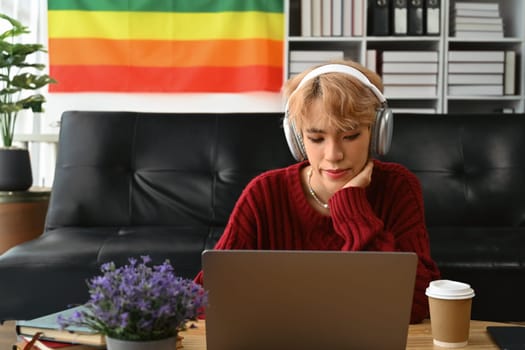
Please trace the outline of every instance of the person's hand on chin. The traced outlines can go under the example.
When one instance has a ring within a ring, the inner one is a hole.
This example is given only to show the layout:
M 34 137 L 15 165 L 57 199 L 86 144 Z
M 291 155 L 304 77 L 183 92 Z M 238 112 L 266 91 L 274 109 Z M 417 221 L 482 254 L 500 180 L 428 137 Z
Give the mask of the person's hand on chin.
M 366 188 L 370 183 L 373 170 L 374 164 L 372 160 L 369 160 L 361 172 L 359 173 L 343 186 L 343 188 L 352 187 L 359 187 Z

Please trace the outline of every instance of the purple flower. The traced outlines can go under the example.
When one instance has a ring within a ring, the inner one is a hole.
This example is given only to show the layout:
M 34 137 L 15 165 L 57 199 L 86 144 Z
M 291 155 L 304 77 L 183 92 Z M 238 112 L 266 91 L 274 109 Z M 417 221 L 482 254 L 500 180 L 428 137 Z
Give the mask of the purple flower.
M 162 265 L 148 266 L 151 261 L 150 256 L 141 256 L 141 263 L 135 258 L 128 258 L 129 264 L 117 268 L 113 262 L 103 264 L 100 269 L 103 274 L 94 277 L 87 281 L 90 298 L 85 305 L 87 311 L 74 315 L 68 319 L 60 319 L 59 322 L 65 327 L 69 325 L 83 325 L 114 338 L 132 340 L 151 340 L 160 339 L 176 335 L 187 320 L 196 318 L 201 310 L 207 305 L 207 292 L 199 285 L 190 280 L 175 276 L 173 267 L 167 259 Z

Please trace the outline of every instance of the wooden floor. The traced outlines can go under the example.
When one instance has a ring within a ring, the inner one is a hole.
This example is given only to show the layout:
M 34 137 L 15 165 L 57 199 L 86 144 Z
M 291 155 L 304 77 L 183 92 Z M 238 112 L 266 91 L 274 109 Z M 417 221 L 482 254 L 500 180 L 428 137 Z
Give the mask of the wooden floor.
M 0 350 L 11 350 L 13 345 L 16 341 L 15 325 L 15 321 L 7 321 L 0 325 Z

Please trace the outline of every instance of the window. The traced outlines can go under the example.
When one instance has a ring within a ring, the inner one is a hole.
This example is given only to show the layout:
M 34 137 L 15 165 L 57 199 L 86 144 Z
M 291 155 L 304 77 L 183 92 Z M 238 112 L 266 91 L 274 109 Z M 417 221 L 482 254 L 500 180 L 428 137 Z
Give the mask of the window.
M 51 187 L 53 180 L 56 156 L 56 148 L 58 137 L 58 117 L 48 118 L 45 112 L 37 114 L 25 110 L 19 113 L 18 120 L 16 126 L 15 145 L 29 148 L 33 174 L 33 186 L 40 186 Z M 0 2 L 0 12 L 16 19 L 29 28 L 30 33 L 19 37 L 23 42 L 40 43 L 47 47 L 47 4 L 46 0 L 4 0 Z M 38 54 L 33 57 L 34 60 L 45 64 L 47 70 L 49 61 L 46 54 Z M 3 20 L 0 24 L 0 32 L 5 30 Z M 47 88 L 40 92 L 47 96 Z M 46 109 L 46 103 L 43 108 Z

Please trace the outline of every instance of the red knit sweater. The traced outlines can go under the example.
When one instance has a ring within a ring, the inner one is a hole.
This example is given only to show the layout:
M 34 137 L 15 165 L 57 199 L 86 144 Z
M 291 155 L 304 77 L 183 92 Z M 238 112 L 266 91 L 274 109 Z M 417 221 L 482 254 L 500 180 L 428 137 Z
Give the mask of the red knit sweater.
M 223 234 L 214 249 L 260 249 L 291 250 L 346 250 L 407 251 L 416 252 L 419 258 L 411 318 L 411 323 L 418 323 L 428 316 L 428 305 L 425 290 L 431 280 L 437 279 L 440 275 L 437 267 L 430 255 L 429 242 L 424 217 L 424 212 L 421 188 L 418 180 L 413 173 L 401 165 L 374 160 L 374 166 L 371 184 L 366 188 L 346 188 L 338 191 L 329 201 L 331 216 L 326 216 L 316 212 L 307 201 L 301 185 L 300 176 L 300 169 L 308 164 L 307 162 L 298 163 L 288 167 L 263 173 L 249 183 L 238 200 Z M 202 284 L 202 270 L 194 280 Z

